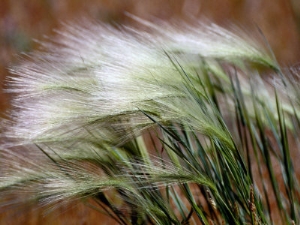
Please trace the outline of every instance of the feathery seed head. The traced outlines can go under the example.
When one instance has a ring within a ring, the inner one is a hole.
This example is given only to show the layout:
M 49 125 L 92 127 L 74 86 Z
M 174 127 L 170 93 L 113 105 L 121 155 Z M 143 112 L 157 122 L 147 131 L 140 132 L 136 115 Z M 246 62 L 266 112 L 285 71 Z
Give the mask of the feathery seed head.
M 22 154 L 9 150 L 3 151 L 3 165 L 8 165 L 1 178 L 0 190 L 16 189 L 25 191 L 32 190 L 34 196 L 48 204 L 70 199 L 91 196 L 108 206 L 123 224 L 127 224 L 125 217 L 117 207 L 113 207 L 103 191 L 115 189 L 122 202 L 132 209 L 131 219 L 137 215 L 142 220 L 159 224 L 180 224 L 189 220 L 193 213 L 206 225 L 210 219 L 206 214 L 216 218 L 221 214 L 229 224 L 247 223 L 251 215 L 247 206 L 249 193 L 255 182 L 251 173 L 249 146 L 263 155 L 266 164 L 270 169 L 269 140 L 264 134 L 265 128 L 272 131 L 282 155 L 275 159 L 284 159 L 282 165 L 288 173 L 286 179 L 291 188 L 293 178 L 287 156 L 288 145 L 284 140 L 287 130 L 295 128 L 294 120 L 298 120 L 298 106 L 295 100 L 289 102 L 276 86 L 268 84 L 249 63 L 257 63 L 272 69 L 277 73 L 281 71 L 275 59 L 249 37 L 237 35 L 214 24 L 183 25 L 164 24 L 160 27 L 142 20 L 136 19 L 152 30 L 148 32 L 127 28 L 117 29 L 101 24 L 88 23 L 68 26 L 52 42 L 42 43 L 44 49 L 32 54 L 18 66 L 11 69 L 14 76 L 10 77 L 8 92 L 13 93 L 11 119 L 3 122 L 5 129 L 4 135 L 9 141 L 3 147 L 26 146 L 33 152 L 39 152 L 35 158 L 30 155 L 22 160 Z M 161 151 L 156 149 L 157 158 L 156 164 L 146 146 L 137 138 L 143 130 L 154 126 L 160 130 L 159 136 Z M 196 200 L 189 183 L 195 184 L 204 197 Z M 253 201 L 257 214 L 262 221 L 267 221 L 260 206 Z M 204 200 L 219 213 L 206 212 L 201 205 Z M 181 201 L 176 190 L 169 187 L 174 184 L 178 185 L 185 199 Z M 175 205 L 180 212 L 181 220 L 170 209 Z M 228 119 L 238 128 L 238 132 L 228 128 Z M 14 156 L 27 163 L 13 163 Z M 158 186 L 166 189 L 166 197 L 159 191 Z M 136 212 L 137 205 L 141 206 L 143 212 Z M 295 197 L 288 193 L 289 203 Z M 238 218 L 234 215 L 242 215 L 246 218 Z M 278 205 L 281 197 L 277 194 Z M 273 184 L 275 193 L 278 188 Z M 245 154 L 249 165 L 245 163 Z M 34 162 L 37 157 L 42 160 Z M 293 89 L 297 97 L 297 89 Z M 290 87 L 296 87 L 290 82 Z M 274 87 L 277 92 L 273 95 Z

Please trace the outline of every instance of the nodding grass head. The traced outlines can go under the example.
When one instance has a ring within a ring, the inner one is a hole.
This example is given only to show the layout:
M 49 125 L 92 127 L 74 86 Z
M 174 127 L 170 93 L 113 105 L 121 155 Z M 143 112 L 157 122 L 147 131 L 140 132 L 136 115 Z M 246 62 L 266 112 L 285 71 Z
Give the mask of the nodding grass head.
M 264 224 L 273 220 L 273 215 L 268 206 L 269 197 L 266 191 L 266 185 L 271 186 L 282 223 L 292 219 L 298 221 L 296 191 L 298 187 L 289 150 L 288 132 L 297 133 L 299 104 L 296 99 L 289 96 L 285 90 L 289 85 L 294 91 L 294 96 L 298 96 L 297 82 L 286 82 L 285 76 L 272 54 L 251 36 L 246 36 L 242 30 L 229 31 L 214 24 L 164 24 L 159 26 L 137 19 L 152 31 L 147 32 L 127 27 L 116 29 L 107 25 L 90 23 L 66 26 L 55 39 L 43 44 L 44 49 L 31 54 L 17 66 L 10 69 L 13 75 L 8 78 L 8 92 L 13 94 L 12 107 L 9 120 L 3 120 L 5 142 L 2 153 L 3 176 L 0 182 L 1 193 L 31 190 L 29 200 L 38 199 L 44 204 L 54 204 L 65 200 L 90 198 L 109 209 L 107 212 L 121 224 L 130 224 L 136 217 L 142 223 L 179 224 L 183 221 L 201 222 L 206 225 L 213 221 L 235 224 Z M 283 87 L 271 84 L 252 63 L 271 69 L 274 77 L 279 77 Z M 283 168 L 281 173 L 288 194 L 282 195 L 274 174 L 274 162 Z M 254 167 L 262 163 L 268 172 L 268 182 L 262 179 L 263 170 L 253 174 Z M 150 147 L 140 135 L 150 131 L 148 138 L 154 143 Z M 117 203 L 111 199 L 112 192 L 118 198 Z M 180 213 L 171 213 L 174 207 Z

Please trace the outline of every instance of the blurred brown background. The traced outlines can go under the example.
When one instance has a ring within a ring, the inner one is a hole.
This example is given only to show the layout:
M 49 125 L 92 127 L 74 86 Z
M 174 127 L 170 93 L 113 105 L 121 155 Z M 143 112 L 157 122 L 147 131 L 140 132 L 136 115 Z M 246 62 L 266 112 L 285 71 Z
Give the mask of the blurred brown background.
M 61 27 L 61 22 L 79 20 L 83 17 L 90 18 L 109 23 L 123 23 L 127 24 L 133 22 L 123 12 L 128 12 L 139 17 L 156 22 L 157 18 L 165 20 L 176 18 L 192 22 L 196 20 L 209 20 L 225 27 L 232 23 L 247 29 L 255 24 L 261 29 L 272 47 L 279 62 L 284 66 L 294 65 L 300 61 L 300 4 L 298 0 L 182 0 L 91 0 L 87 1 L 79 0 L 0 0 L 0 80 L 2 84 L 8 73 L 7 68 L 15 62 L 17 53 L 33 51 L 38 46 L 32 39 L 42 39 L 43 35 L 52 36 L 54 29 Z M 0 225 L 15 224 L 112 224 L 112 222 L 98 213 L 86 207 L 82 204 L 64 206 L 45 216 L 38 210 L 29 207 L 25 215 L 21 209 L 5 211 L 0 212 Z M 0 107 L 3 111 L 8 105 L 8 97 L 0 92 Z

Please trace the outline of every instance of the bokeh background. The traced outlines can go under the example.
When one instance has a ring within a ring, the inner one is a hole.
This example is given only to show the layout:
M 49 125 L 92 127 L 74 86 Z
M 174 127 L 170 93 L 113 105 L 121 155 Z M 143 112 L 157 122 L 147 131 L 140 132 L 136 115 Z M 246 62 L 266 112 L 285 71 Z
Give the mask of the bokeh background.
M 8 74 L 8 67 L 16 63 L 18 54 L 32 51 L 39 46 L 33 39 L 42 40 L 44 35 L 51 37 L 55 33 L 53 29 L 60 29 L 63 22 L 78 21 L 82 18 L 89 18 L 106 23 L 129 24 L 134 22 L 124 14 L 126 12 L 151 21 L 179 19 L 192 23 L 198 20 L 208 20 L 225 27 L 234 24 L 241 27 L 251 33 L 254 27 L 260 28 L 271 46 L 280 64 L 284 66 L 296 66 L 300 61 L 300 0 L 195 0 L 84 0 L 0 0 L 0 80 L 3 88 L 5 84 L 5 78 Z M 45 214 L 35 207 L 30 206 L 26 208 L 0 209 L 0 225 L 41 224 L 113 224 L 112 221 L 81 203 L 75 203 L 64 205 L 56 209 L 52 209 Z M 0 111 L 4 112 L 9 106 L 9 96 L 0 91 Z

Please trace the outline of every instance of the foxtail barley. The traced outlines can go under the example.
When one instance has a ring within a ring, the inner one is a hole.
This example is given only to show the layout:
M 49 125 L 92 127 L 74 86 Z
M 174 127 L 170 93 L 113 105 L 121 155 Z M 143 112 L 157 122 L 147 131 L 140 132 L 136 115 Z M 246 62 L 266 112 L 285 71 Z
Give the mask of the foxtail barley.
M 1 158 L 1 176 L 0 185 L 1 195 L 19 193 L 23 196 L 21 201 L 2 201 L 3 205 L 14 204 L 29 201 L 48 207 L 77 199 L 90 199 L 120 224 L 294 224 L 299 222 L 299 176 L 293 157 L 298 156 L 299 114 L 299 102 L 298 73 L 295 69 L 285 70 L 280 67 L 260 32 L 251 36 L 239 29 L 227 30 L 216 25 L 199 23 L 195 25 L 164 23 L 160 26 L 135 18 L 150 31 L 125 27 L 114 28 L 107 25 L 85 22 L 80 25 L 67 25 L 54 39 L 42 44 L 42 50 L 24 56 L 19 64 L 11 69 L 7 91 L 13 95 L 11 111 L 7 120 L 2 119 L 3 139 Z

